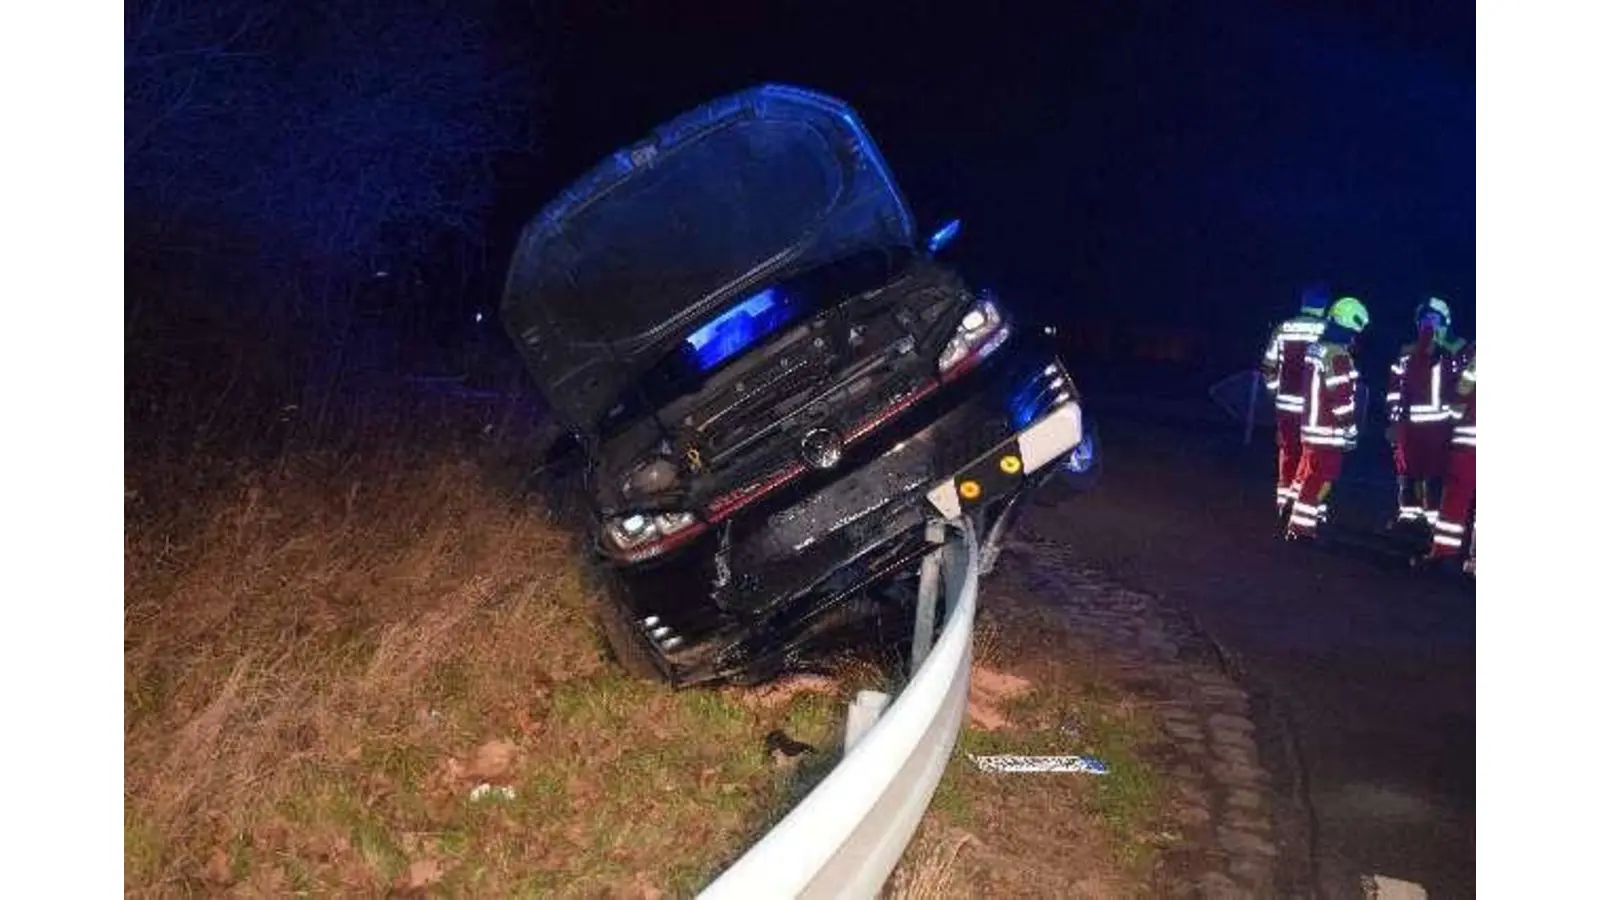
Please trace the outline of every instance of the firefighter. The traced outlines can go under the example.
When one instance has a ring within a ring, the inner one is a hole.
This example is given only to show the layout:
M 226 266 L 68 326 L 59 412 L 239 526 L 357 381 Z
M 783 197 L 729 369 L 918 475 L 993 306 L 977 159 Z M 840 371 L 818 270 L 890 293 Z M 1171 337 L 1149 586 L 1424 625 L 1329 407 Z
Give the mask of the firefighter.
M 1467 345 L 1461 355 L 1464 363 L 1450 407 L 1453 425 L 1439 513 L 1433 527 L 1430 550 L 1419 561 L 1420 565 L 1434 565 L 1466 554 L 1463 570 L 1467 575 L 1475 575 L 1475 498 L 1476 402 L 1475 345 L 1474 341 Z
M 1280 522 L 1293 497 L 1292 486 L 1302 450 L 1300 437 L 1301 419 L 1305 408 L 1304 361 L 1306 348 L 1320 338 L 1326 323 L 1328 296 L 1325 286 L 1313 285 L 1302 292 L 1301 306 L 1297 315 L 1279 324 L 1273 331 L 1258 368 L 1274 400 L 1277 453 L 1276 503 Z
M 1355 404 L 1360 377 L 1352 359 L 1357 338 L 1371 320 L 1365 307 L 1356 297 L 1342 297 L 1332 305 L 1322 337 L 1307 348 L 1305 362 L 1305 409 L 1301 418 L 1300 435 L 1303 450 L 1292 486 L 1291 508 L 1285 535 L 1289 541 L 1313 538 L 1327 515 L 1328 499 L 1342 468 L 1344 455 L 1355 447 L 1360 433 Z
M 1466 342 L 1450 333 L 1451 313 L 1447 302 L 1432 297 L 1416 309 L 1417 341 L 1405 345 L 1391 366 L 1386 402 L 1389 425 L 1386 429 L 1397 478 L 1398 494 L 1397 512 L 1389 527 L 1428 527 L 1436 518 L 1452 431 L 1451 412 L 1445 400 L 1452 395 L 1460 369 L 1460 354 Z

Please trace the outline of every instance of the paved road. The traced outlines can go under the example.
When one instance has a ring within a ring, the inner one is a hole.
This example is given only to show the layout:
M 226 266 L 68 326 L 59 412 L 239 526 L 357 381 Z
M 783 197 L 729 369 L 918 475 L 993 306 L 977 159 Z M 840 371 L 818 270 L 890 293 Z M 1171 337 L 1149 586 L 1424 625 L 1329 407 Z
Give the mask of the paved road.
M 1360 876 L 1374 874 L 1417 882 L 1434 898 L 1471 897 L 1475 890 L 1475 592 L 1462 578 L 1414 573 L 1371 535 L 1390 501 L 1380 444 L 1362 448 L 1352 479 L 1334 499 L 1344 541 L 1332 550 L 1291 547 L 1274 540 L 1270 446 L 1265 440 L 1243 448 L 1238 430 L 1122 416 L 1101 419 L 1106 468 L 1095 493 L 1052 507 L 1049 495 L 1033 513 L 1034 528 L 1064 539 L 1079 557 L 1130 584 L 1183 605 L 1237 663 L 1246 684 L 1262 701 L 1257 713 L 1279 734 L 1278 750 L 1265 758 L 1283 788 L 1278 808 L 1307 810 L 1294 829 L 1308 849 L 1300 878 L 1327 897 L 1359 896 Z

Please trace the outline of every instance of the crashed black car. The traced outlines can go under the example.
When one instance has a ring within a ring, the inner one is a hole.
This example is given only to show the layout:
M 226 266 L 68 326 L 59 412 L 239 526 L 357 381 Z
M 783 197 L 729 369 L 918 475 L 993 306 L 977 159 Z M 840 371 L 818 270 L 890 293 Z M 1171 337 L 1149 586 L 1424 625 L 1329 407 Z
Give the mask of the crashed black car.
M 972 515 L 984 523 L 991 554 L 1024 494 L 1055 473 L 1084 474 L 1094 463 L 1075 388 L 1041 325 L 1024 323 L 995 296 L 975 291 L 933 252 L 951 228 L 923 244 L 891 173 L 854 111 L 836 98 L 771 84 L 724 97 L 661 126 L 645 140 L 613 154 L 551 202 L 525 227 L 510 266 L 501 308 L 503 321 L 548 405 L 580 449 L 594 545 L 613 574 L 613 603 L 601 615 L 613 651 L 629 671 L 682 686 L 712 682 L 753 683 L 818 664 L 840 644 L 909 628 L 920 558 L 930 551 L 926 522 Z

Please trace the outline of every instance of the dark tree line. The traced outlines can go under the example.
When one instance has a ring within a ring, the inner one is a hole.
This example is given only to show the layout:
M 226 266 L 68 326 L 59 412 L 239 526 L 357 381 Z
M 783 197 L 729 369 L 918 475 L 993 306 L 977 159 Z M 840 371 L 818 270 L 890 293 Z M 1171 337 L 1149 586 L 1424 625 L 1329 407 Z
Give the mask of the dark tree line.
M 270 265 L 312 270 L 334 278 L 363 274 L 387 258 L 423 252 L 443 236 L 479 242 L 494 188 L 491 164 L 496 155 L 530 148 L 531 88 L 527 67 L 494 45 L 494 8 L 485 2 L 438 0 L 312 4 L 267 0 L 198 3 L 191 0 L 145 0 L 129 8 L 125 31 L 126 171 L 129 208 L 157 231 L 193 221 L 233 229 Z
M 224 388 L 236 404 L 252 389 L 265 401 L 296 407 L 299 396 L 397 362 L 413 349 L 425 354 L 460 338 L 442 333 L 439 316 L 464 320 L 468 294 L 484 295 L 497 279 L 487 252 L 499 161 L 534 149 L 535 69 L 490 0 L 359 0 L 322 4 L 275 0 L 135 0 L 125 10 L 125 113 L 126 337 L 130 437 L 149 408 L 204 407 Z M 181 425 L 154 414 L 167 430 Z

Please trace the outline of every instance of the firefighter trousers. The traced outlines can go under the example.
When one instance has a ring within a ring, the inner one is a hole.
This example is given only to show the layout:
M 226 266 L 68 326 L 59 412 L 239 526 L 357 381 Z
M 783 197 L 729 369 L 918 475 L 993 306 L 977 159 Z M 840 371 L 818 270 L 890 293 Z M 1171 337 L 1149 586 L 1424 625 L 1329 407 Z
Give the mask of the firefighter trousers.
M 1279 514 L 1283 513 L 1295 497 L 1294 484 L 1300 463 L 1302 448 L 1300 433 L 1302 414 L 1277 410 L 1276 415 L 1277 469 L 1276 490 L 1276 501 Z
M 1312 445 L 1303 447 L 1293 487 L 1294 496 L 1286 533 L 1292 537 L 1313 535 L 1326 516 L 1328 498 L 1340 473 L 1344 459 L 1344 451 L 1338 448 Z
M 1449 457 L 1451 422 L 1436 423 L 1402 423 L 1398 426 L 1393 452 L 1398 491 L 1396 522 L 1436 522 Z
M 1475 527 L 1473 521 L 1476 485 L 1475 464 L 1475 447 L 1453 447 L 1449 457 L 1438 518 L 1434 526 L 1430 556 L 1440 558 L 1460 556 L 1471 543 Z

